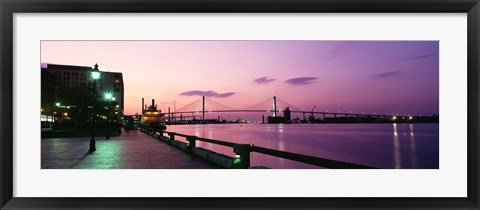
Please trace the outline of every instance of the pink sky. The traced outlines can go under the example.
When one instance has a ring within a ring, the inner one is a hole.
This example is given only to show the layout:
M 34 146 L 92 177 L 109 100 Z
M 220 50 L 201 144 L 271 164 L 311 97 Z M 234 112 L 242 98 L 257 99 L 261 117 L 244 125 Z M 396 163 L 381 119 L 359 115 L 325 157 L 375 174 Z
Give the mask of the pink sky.
M 122 72 L 125 86 L 125 114 L 140 113 L 142 96 L 149 103 L 154 97 L 162 111 L 166 111 L 169 105 L 173 111 L 173 100 L 178 109 L 200 98 L 203 90 L 213 100 L 230 107 L 243 109 L 276 96 L 300 109 L 310 111 L 315 104 L 317 111 L 336 111 L 376 113 L 421 114 L 425 115 L 438 114 L 439 108 L 439 100 L 438 41 L 432 41 L 41 41 L 41 63 L 87 66 L 92 66 L 97 62 L 101 71 Z M 269 102 L 254 108 L 272 108 Z

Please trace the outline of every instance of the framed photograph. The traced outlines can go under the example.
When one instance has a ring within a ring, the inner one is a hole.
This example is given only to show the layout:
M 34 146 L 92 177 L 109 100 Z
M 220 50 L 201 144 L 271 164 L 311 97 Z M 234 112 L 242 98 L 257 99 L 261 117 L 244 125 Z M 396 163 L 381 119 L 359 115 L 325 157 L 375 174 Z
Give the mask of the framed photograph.
M 345 209 L 368 208 L 405 209 L 478 209 L 478 70 L 479 0 L 457 1 L 311 1 L 305 2 L 283 1 L 160 1 L 40 1 L 2 1 L 1 114 L 1 209 L 117 209 L 271 209 L 276 208 L 299 209 Z

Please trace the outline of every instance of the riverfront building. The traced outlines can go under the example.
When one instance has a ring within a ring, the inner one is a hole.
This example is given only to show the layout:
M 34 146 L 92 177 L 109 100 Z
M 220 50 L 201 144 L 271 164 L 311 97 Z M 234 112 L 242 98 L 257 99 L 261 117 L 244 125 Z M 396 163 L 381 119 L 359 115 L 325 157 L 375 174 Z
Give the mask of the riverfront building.
M 53 121 L 58 122 L 65 126 L 65 129 L 76 129 L 87 128 L 91 120 L 94 81 L 91 77 L 92 67 L 67 65 L 49 64 L 41 68 L 41 96 L 42 102 L 41 106 L 42 117 L 42 121 Z M 124 103 L 124 86 L 122 73 L 118 72 L 113 72 L 101 71 L 101 76 L 96 82 L 96 110 L 99 124 L 105 121 L 109 118 L 111 122 L 119 122 L 123 115 Z M 115 100 L 108 102 L 105 96 L 109 92 Z
M 55 86 L 57 89 L 57 91 L 63 90 L 67 90 L 84 92 L 87 94 L 91 93 L 87 91 L 92 88 L 93 84 L 92 78 L 90 76 L 90 72 L 92 71 L 92 67 L 84 66 L 62 65 L 52 64 L 48 64 L 47 68 L 42 68 L 42 71 L 46 71 L 55 76 Z M 117 72 L 113 72 L 101 71 L 102 75 L 100 79 L 97 82 L 97 100 L 101 101 L 106 100 L 103 96 L 107 92 L 111 93 L 118 103 L 119 106 L 123 111 L 124 107 L 124 89 L 123 78 L 122 73 Z M 58 96 L 57 94 L 57 100 L 62 100 Z

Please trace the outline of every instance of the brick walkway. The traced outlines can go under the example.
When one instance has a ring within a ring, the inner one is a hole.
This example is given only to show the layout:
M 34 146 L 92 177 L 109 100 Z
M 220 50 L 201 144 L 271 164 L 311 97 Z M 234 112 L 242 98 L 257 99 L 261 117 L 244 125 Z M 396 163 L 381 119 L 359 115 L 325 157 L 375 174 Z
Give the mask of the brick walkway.
M 197 157 L 188 155 L 185 152 L 157 140 L 137 130 L 131 131 L 123 131 L 121 135 L 117 137 L 111 137 L 108 141 L 103 137 L 96 137 L 96 149 L 98 150 L 91 154 L 87 153 L 89 146 L 90 137 L 64 138 L 45 138 L 41 140 L 41 165 L 42 169 L 205 169 L 218 168 L 217 166 Z

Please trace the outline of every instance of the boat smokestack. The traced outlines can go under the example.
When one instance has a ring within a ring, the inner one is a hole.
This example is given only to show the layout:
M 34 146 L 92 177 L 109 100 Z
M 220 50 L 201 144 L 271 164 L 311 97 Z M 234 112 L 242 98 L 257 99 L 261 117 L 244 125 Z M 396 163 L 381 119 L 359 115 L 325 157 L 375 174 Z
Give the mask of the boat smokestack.
M 144 109 L 145 105 L 144 104 L 144 98 L 142 98 L 142 112 L 140 113 L 144 114 Z
M 152 108 L 155 107 L 155 99 L 152 99 L 152 105 L 151 106 Z

